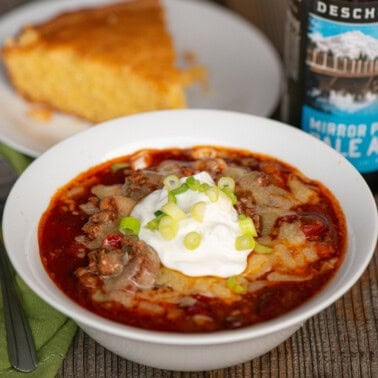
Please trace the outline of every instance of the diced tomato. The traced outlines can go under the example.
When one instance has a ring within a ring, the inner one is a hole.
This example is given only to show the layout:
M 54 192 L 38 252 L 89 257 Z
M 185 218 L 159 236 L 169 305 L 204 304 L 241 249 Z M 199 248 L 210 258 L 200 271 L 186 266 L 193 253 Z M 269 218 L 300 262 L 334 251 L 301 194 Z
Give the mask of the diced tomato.
M 335 249 L 330 244 L 320 242 L 322 243 L 317 243 L 316 248 L 318 256 L 322 258 L 329 258 L 335 254 Z
M 197 301 L 192 305 L 187 307 L 186 306 L 185 310 L 188 315 L 203 314 L 208 314 L 210 309 L 210 298 L 207 297 L 199 294 L 191 296 Z
M 301 229 L 304 234 L 305 234 L 306 238 L 310 239 L 317 238 L 323 235 L 326 230 L 326 226 L 325 225 L 322 221 L 318 220 L 314 220 L 313 222 L 304 224 L 301 225 Z
M 103 247 L 106 248 L 115 248 L 113 249 L 121 248 L 121 245 L 122 235 L 118 234 L 109 234 L 103 241 Z

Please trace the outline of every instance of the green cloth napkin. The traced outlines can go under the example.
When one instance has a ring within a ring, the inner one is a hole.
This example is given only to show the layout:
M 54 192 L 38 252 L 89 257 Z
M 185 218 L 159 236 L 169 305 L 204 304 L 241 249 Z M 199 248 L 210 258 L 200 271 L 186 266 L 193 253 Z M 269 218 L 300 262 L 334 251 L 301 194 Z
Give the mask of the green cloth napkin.
M 30 327 L 32 331 L 37 351 L 39 362 L 37 369 L 30 373 L 23 373 L 13 369 L 9 363 L 6 344 L 6 337 L 3 310 L 3 304 L 0 291 L 0 378 L 27 376 L 29 378 L 45 378 L 55 377 L 60 367 L 70 345 L 77 328 L 76 324 L 71 320 L 51 307 L 30 290 L 28 287 L 16 273 L 15 275 L 15 281 L 25 313 L 29 321 Z M 5 145 L 0 143 L 0 155 L 4 157 L 15 169 L 20 174 L 28 165 L 33 160 L 17 152 Z

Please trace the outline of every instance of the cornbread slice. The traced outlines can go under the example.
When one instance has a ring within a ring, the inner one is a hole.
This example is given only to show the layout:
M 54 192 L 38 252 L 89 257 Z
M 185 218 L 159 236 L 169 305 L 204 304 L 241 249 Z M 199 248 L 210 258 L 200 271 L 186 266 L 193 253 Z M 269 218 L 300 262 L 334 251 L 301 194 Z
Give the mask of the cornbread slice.
M 30 101 L 47 105 L 54 109 L 79 116 L 94 122 L 98 122 L 124 115 L 159 109 L 181 108 L 186 106 L 184 87 L 199 77 L 197 69 L 185 71 L 175 67 L 176 55 L 172 39 L 165 24 L 165 14 L 159 0 L 135 0 L 100 7 L 84 9 L 63 13 L 44 23 L 25 27 L 17 37 L 9 39 L 2 48 L 2 56 L 10 79 L 18 93 Z

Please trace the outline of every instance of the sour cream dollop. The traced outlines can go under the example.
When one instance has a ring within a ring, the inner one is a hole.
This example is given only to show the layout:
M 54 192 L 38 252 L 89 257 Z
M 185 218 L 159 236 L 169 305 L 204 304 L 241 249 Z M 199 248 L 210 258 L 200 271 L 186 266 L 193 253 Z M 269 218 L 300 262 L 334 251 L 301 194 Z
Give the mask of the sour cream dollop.
M 180 221 L 177 235 L 171 240 L 164 239 L 160 233 L 145 227 L 148 222 L 155 217 L 154 212 L 162 208 L 168 202 L 168 192 L 165 187 L 151 193 L 138 203 L 130 214 L 141 221 L 141 226 L 139 237 L 155 249 L 158 254 L 163 265 L 169 268 L 179 271 L 188 276 L 209 276 L 228 277 L 242 273 L 247 265 L 247 260 L 250 250 L 236 250 L 235 241 L 240 234 L 238 215 L 229 198 L 222 193 L 217 201 L 211 202 L 208 196 L 202 192 L 190 190 L 176 196 L 177 205 L 186 213 L 186 217 Z M 185 247 L 183 242 L 184 236 L 193 231 L 201 234 L 201 243 L 196 249 L 190 250 Z M 206 205 L 202 222 L 195 220 L 190 213 L 192 206 L 202 200 Z M 205 171 L 192 176 L 199 181 L 211 185 L 215 185 L 211 176 Z M 181 178 L 179 183 L 184 183 L 187 178 Z

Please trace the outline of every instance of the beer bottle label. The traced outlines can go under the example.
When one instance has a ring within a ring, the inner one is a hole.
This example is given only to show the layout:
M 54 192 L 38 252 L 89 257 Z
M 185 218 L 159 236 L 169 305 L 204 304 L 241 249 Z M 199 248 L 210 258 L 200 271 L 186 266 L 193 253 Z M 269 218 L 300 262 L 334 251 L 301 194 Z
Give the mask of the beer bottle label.
M 306 29 L 304 58 L 303 102 L 301 120 L 301 128 L 314 135 L 327 143 L 346 157 L 362 174 L 378 170 L 378 2 L 351 3 L 343 1 L 322 0 L 313 0 L 308 3 Z

